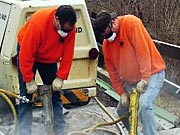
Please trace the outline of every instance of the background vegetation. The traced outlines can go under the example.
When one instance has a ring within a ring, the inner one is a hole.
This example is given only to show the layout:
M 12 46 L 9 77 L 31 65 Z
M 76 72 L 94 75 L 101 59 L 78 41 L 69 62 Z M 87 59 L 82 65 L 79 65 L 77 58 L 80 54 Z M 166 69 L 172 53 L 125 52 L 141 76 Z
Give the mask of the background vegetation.
M 152 38 L 158 40 L 173 44 L 180 46 L 180 1 L 178 0 L 86 0 L 87 7 L 89 12 L 90 16 L 94 13 L 98 13 L 102 9 L 107 11 L 111 13 L 114 12 L 120 15 L 132 14 L 140 18 L 143 22 L 148 31 Z M 166 63 L 167 68 L 166 73 L 166 78 L 171 81 L 179 85 L 180 85 L 180 60 L 178 59 L 170 58 L 166 56 L 163 56 L 164 59 Z M 180 55 L 180 53 L 176 55 Z

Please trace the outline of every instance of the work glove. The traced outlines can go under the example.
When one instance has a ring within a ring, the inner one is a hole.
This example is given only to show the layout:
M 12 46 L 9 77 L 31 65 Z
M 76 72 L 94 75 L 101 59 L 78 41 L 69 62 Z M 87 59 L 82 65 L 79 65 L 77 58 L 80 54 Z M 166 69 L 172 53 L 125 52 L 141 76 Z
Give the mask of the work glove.
M 35 93 L 33 92 L 37 91 L 37 85 L 34 79 L 29 82 L 26 82 L 26 86 L 27 92 L 29 94 Z
M 129 104 L 129 98 L 127 94 L 125 93 L 121 95 L 121 100 L 122 106 L 128 106 Z
M 144 93 L 147 85 L 147 81 L 143 79 L 140 79 L 142 80 L 138 82 L 136 86 L 137 91 L 140 93 Z
M 61 89 L 63 85 L 64 80 L 63 80 L 60 78 L 56 77 L 53 81 L 52 83 L 52 87 L 53 91 L 61 91 Z

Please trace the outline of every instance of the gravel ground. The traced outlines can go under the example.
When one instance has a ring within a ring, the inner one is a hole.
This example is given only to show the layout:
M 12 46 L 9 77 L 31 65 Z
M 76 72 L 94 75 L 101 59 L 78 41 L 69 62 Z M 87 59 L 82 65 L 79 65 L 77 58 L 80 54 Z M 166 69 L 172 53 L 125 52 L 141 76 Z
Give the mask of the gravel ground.
M 176 116 L 180 117 L 180 100 L 179 100 L 173 96 L 168 94 L 166 91 L 161 91 L 158 96 L 155 102 L 156 105 L 176 115 Z M 5 104 L 4 108 L 1 104 L 0 107 L 0 131 L 3 131 L 7 135 L 11 135 L 13 127 L 13 117 L 10 109 L 7 104 L 6 106 Z M 107 107 L 116 107 L 118 102 L 103 92 L 101 87 L 97 85 L 98 93 L 97 91 L 97 96 L 100 101 Z M 36 123 L 34 123 L 33 126 L 33 128 L 36 128 L 40 125 Z M 166 135 L 165 131 L 162 131 L 158 134 Z M 66 122 L 70 122 L 72 117 L 69 117 L 69 120 Z M 76 111 L 72 111 L 78 113 L 82 112 L 79 110 L 80 112 Z M 3 102 L 2 98 L 0 98 L 1 103 Z M 179 135 L 175 133 L 171 135 Z M 174 132 L 176 132 L 176 128 L 175 130 L 174 128 Z M 178 129 L 177 129 L 178 132 L 180 130 Z M 80 115 L 78 114 L 78 116 L 82 116 Z M 69 115 L 65 116 L 68 117 Z M 76 110 L 75 108 L 74 110 Z M 115 111 L 114 113 L 116 113 Z M 74 115 L 73 117 L 75 117 Z M 0 134 L 1 135 L 1 132 Z
M 156 100 L 155 101 L 155 105 L 159 106 L 159 107 L 164 109 L 169 112 L 172 113 L 177 116 L 180 117 L 180 100 L 177 98 L 169 94 L 165 91 L 161 91 L 158 96 Z
M 98 123 L 103 123 L 109 121 L 111 121 L 107 116 L 100 108 L 93 99 L 92 99 L 88 105 L 79 107 L 78 108 L 68 109 L 67 110 L 69 113 L 65 115 L 66 128 L 65 129 L 66 135 L 71 132 L 76 131 L 83 131 L 83 130 L 91 127 Z M 40 120 L 42 111 L 42 108 L 38 108 L 40 109 L 33 109 L 33 116 L 32 134 L 35 135 L 46 135 L 45 130 L 43 123 L 37 121 Z M 4 114 L 3 122 L 0 125 L 0 135 L 12 135 L 13 129 L 14 129 L 14 125 L 11 125 L 13 124 L 8 122 L 11 121 L 12 123 L 12 115 L 9 114 L 11 113 L 6 113 L 6 115 Z M 160 124 L 161 130 L 160 132 L 159 130 L 157 135 L 179 135 L 178 133 L 180 132 L 180 128 L 168 129 L 166 130 L 162 129 L 162 127 Z M 107 107 L 106 109 L 110 112 L 117 118 L 116 109 L 115 107 Z M 111 126 L 108 126 L 104 128 L 109 129 L 110 129 L 116 132 L 118 132 L 118 131 L 115 125 Z M 98 131 L 91 135 L 111 135 L 107 133 L 107 134 L 101 131 Z M 129 135 L 127 133 L 127 130 L 124 128 L 122 129 L 125 131 L 125 135 Z M 5 134 L 1 134 L 2 131 Z M 142 128 L 140 124 L 140 129 Z M 79 135 L 81 134 L 76 134 Z

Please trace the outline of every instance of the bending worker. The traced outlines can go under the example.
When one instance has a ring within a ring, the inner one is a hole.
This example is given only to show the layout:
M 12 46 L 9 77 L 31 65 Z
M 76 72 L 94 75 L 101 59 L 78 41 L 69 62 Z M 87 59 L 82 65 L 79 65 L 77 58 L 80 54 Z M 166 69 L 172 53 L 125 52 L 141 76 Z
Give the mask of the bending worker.
M 111 18 L 111 15 L 105 11 L 100 11 L 97 15 L 95 20 L 93 24 L 96 30 L 104 37 L 103 47 L 103 53 L 107 70 L 109 74 L 112 85 L 115 90 L 121 97 L 121 99 L 117 107 L 117 112 L 119 116 L 120 116 L 128 112 L 129 108 L 129 94 L 134 86 L 140 94 L 139 105 L 138 117 L 141 122 L 143 126 L 142 133 L 145 135 L 156 135 L 156 127 L 153 109 L 152 104 L 159 92 L 163 84 L 163 81 L 165 77 L 165 64 L 160 54 L 156 48 L 152 40 L 140 19 L 132 15 L 119 16 L 116 18 Z M 128 118 L 123 120 L 123 123 L 129 132 L 130 129 L 129 122 Z
M 61 90 L 63 85 L 63 81 L 67 79 L 69 74 L 73 58 L 76 30 L 75 24 L 77 20 L 75 10 L 69 5 L 63 5 L 59 7 L 48 8 L 42 9 L 34 13 L 30 18 L 21 28 L 18 34 L 18 45 L 17 49 L 18 59 L 18 73 L 20 89 L 20 95 L 25 96 L 31 100 L 32 99 L 32 95 L 37 89 L 37 85 L 35 79 L 36 69 L 38 71 L 42 80 L 44 85 L 52 85 L 52 91 L 53 89 L 52 97 L 54 120 L 54 131 L 55 135 L 64 135 L 63 132 L 64 127 L 63 112 L 62 101 L 60 100 Z M 19 106 L 18 116 L 19 122 L 19 135 L 31 135 L 32 115 L 32 103 L 23 103 L 21 102 Z M 59 68 L 57 66 L 57 62 L 61 62 Z

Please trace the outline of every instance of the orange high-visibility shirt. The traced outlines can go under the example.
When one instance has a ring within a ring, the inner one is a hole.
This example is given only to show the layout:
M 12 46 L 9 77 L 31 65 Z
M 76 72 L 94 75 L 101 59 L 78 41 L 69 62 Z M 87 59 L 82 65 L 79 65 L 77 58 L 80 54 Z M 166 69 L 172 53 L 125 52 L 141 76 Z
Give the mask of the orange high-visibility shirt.
M 119 28 L 120 28 L 116 38 L 113 42 L 109 42 L 106 38 L 104 41 L 103 46 L 103 51 L 107 70 L 109 73 L 112 85 L 116 92 L 120 95 L 124 94 L 123 82 L 122 84 L 123 81 L 129 84 L 134 84 L 141 80 L 141 79 L 148 80 L 151 75 L 165 69 L 165 63 L 152 40 L 147 31 L 143 25 L 140 19 L 132 15 L 124 15 L 126 16 L 122 16 L 118 17 Z
M 56 74 L 59 78 L 63 79 L 67 79 L 67 78 L 69 74 L 74 52 L 74 46 L 76 31 L 74 26 L 74 29 L 70 32 L 69 32 L 63 43 L 60 40 L 60 36 L 57 31 L 54 27 L 53 25 L 53 21 L 55 14 L 57 8 L 45 8 L 47 9 L 42 9 L 34 13 L 30 18 L 21 28 L 18 34 L 18 42 L 20 46 L 19 58 L 20 60 L 20 69 L 22 73 L 23 79 L 26 83 L 27 82 L 32 80 L 34 75 L 32 71 L 32 69 L 34 61 L 36 61 L 42 63 L 54 63 L 60 61 L 60 65 L 59 69 Z

